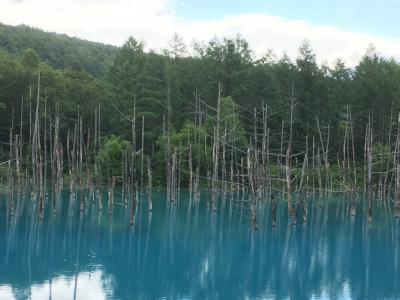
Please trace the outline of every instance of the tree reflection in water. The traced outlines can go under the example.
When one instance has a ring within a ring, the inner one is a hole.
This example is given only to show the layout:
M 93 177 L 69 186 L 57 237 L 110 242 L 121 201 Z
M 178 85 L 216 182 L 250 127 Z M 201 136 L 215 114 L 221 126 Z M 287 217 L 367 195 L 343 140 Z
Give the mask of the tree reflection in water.
M 139 202 L 137 221 L 134 227 L 129 226 L 129 211 L 117 204 L 112 217 L 94 207 L 89 206 L 81 212 L 78 205 L 70 202 L 68 193 L 64 194 L 59 215 L 46 212 L 44 221 L 39 220 L 36 205 L 28 199 L 18 199 L 15 216 L 12 220 L 6 213 L 6 200 L 0 203 L 0 299 L 156 299 L 160 298 L 175 299 L 266 299 L 270 298 L 317 299 L 361 299 L 400 298 L 399 273 L 399 224 L 384 210 L 388 207 L 383 203 L 377 203 L 373 223 L 369 225 L 365 217 L 364 208 L 360 206 L 355 217 L 349 216 L 347 199 L 329 199 L 321 208 L 316 205 L 310 207 L 308 223 L 303 225 L 300 219 L 295 227 L 287 220 L 287 204 L 278 202 L 277 227 L 273 228 L 269 203 L 261 204 L 259 210 L 259 231 L 253 231 L 250 221 L 250 211 L 238 201 L 225 200 L 216 214 L 211 212 L 202 198 L 199 203 L 189 202 L 182 191 L 181 199 L 177 206 L 169 204 L 162 193 L 155 194 L 153 214 L 148 213 L 145 199 Z

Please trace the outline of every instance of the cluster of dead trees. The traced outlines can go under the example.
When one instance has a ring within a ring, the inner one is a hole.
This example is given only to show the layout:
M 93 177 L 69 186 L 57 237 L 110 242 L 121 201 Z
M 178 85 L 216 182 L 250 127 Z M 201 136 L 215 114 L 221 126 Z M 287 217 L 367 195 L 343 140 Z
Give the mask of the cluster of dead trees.
M 228 116 L 221 113 L 221 90 L 220 86 L 216 107 L 212 107 L 202 101 L 196 94 L 193 124 L 195 128 L 203 128 L 207 122 L 212 124 L 212 134 L 206 131 L 194 130 L 186 145 L 175 146 L 171 139 L 171 114 L 169 100 L 166 113 L 163 118 L 163 141 L 165 153 L 164 163 L 167 201 L 175 205 L 179 203 L 181 188 L 188 189 L 190 201 L 199 202 L 201 192 L 207 194 L 209 210 L 216 214 L 221 201 L 235 201 L 248 208 L 253 226 L 257 229 L 257 211 L 261 203 L 271 203 L 272 225 L 276 226 L 276 201 L 287 201 L 289 221 L 295 225 L 299 215 L 306 224 L 310 203 L 320 206 L 332 195 L 346 195 L 350 204 L 350 214 L 355 216 L 357 201 L 365 199 L 368 206 L 368 222 L 372 221 L 373 200 L 393 201 L 393 211 L 396 218 L 400 218 L 400 114 L 397 123 L 392 114 L 386 143 L 376 143 L 371 121 L 365 129 L 363 158 L 356 157 L 354 132 L 354 125 L 349 107 L 343 125 L 343 148 L 334 152 L 330 148 L 329 125 L 322 128 L 317 115 L 315 121 L 318 134 L 304 137 L 301 141 L 294 137 L 296 99 L 293 92 L 289 97 L 289 111 L 287 120 L 282 120 L 280 132 L 272 132 L 269 124 L 274 116 L 266 102 L 251 112 L 253 133 L 246 137 L 246 146 L 237 143 L 239 114 L 234 111 Z M 84 128 L 84 120 L 78 111 L 73 128 L 68 129 L 65 144 L 60 137 L 60 117 L 58 105 L 51 111 L 41 93 L 39 74 L 36 102 L 29 101 L 29 123 L 23 119 L 23 98 L 19 127 L 12 121 L 9 137 L 9 150 L 5 183 L 8 192 L 9 214 L 15 216 L 15 193 L 29 193 L 33 201 L 38 203 L 39 217 L 43 218 L 46 206 L 51 207 L 53 213 L 57 213 L 64 183 L 68 182 L 71 201 L 83 210 L 90 204 L 103 208 L 103 191 L 106 190 L 107 210 L 111 216 L 114 212 L 116 185 L 123 205 L 130 209 L 130 224 L 134 225 L 139 195 L 146 195 L 149 212 L 153 210 L 152 196 L 153 184 L 152 156 L 146 155 L 144 147 L 145 119 L 141 118 L 141 141 L 137 142 L 137 122 L 135 108 L 133 116 L 125 116 L 124 122 L 130 122 L 132 130 L 131 145 L 124 150 L 121 157 L 121 174 L 115 175 L 100 161 L 99 154 L 102 146 L 100 105 L 94 112 L 94 123 Z M 193 149 L 211 149 L 210 163 L 206 163 Z M 280 149 L 271 148 L 271 138 L 280 137 Z M 29 131 L 23 131 L 24 126 L 29 126 Z M 23 132 L 29 132 L 29 136 L 24 136 Z

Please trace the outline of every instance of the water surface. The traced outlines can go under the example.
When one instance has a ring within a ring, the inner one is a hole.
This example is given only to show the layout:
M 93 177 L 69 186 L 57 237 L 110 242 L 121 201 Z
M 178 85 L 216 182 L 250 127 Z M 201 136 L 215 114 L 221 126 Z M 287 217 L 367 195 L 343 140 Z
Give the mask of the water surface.
M 230 299 L 400 299 L 399 224 L 390 214 L 390 202 L 375 202 L 372 224 L 368 224 L 362 203 L 358 205 L 356 217 L 352 218 L 348 213 L 348 199 L 326 200 L 320 208 L 315 201 L 309 200 L 309 216 L 307 224 L 303 224 L 299 215 L 297 226 L 292 226 L 288 221 L 286 203 L 278 203 L 276 228 L 272 227 L 270 205 L 266 203 L 259 206 L 258 231 L 252 229 L 247 204 L 240 201 L 220 200 L 217 213 L 211 213 L 207 205 L 207 195 L 203 194 L 199 204 L 190 200 L 186 193 L 181 193 L 178 205 L 172 205 L 165 200 L 165 193 L 154 193 L 154 209 L 152 214 L 148 214 L 146 198 L 142 198 L 139 203 L 135 226 L 129 226 L 129 207 L 116 203 L 113 216 L 109 216 L 106 207 L 101 212 L 96 204 L 89 203 L 83 211 L 69 199 L 69 193 L 63 193 L 56 215 L 48 207 L 43 221 L 39 220 L 36 205 L 30 198 L 20 198 L 16 203 L 17 212 L 14 219 L 7 214 L 8 202 L 4 194 L 0 201 L 0 299 Z

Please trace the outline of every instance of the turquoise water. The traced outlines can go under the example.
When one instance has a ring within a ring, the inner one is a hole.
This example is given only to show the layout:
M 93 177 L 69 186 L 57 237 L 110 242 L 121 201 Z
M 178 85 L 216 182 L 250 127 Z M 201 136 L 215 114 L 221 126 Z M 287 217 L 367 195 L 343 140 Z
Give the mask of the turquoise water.
M 253 232 L 247 206 L 238 201 L 220 201 L 217 214 L 211 213 L 206 204 L 206 195 L 201 199 L 199 204 L 193 203 L 182 192 L 178 206 L 169 204 L 162 193 L 154 193 L 154 209 L 152 214 L 148 214 L 146 199 L 140 200 L 135 226 L 129 226 L 129 209 L 116 203 L 113 216 L 109 216 L 106 209 L 99 211 L 96 205 L 89 204 L 81 213 L 79 206 L 69 201 L 69 194 L 64 193 L 57 215 L 49 208 L 43 221 L 39 221 L 36 205 L 30 199 L 18 200 L 16 217 L 12 220 L 7 212 L 7 200 L 3 194 L 0 204 L 0 299 L 362 299 L 400 299 L 400 225 L 390 214 L 389 207 L 383 202 L 375 202 L 372 225 L 367 223 L 363 207 L 359 204 L 356 217 L 352 219 L 348 213 L 348 200 L 326 200 L 322 208 L 310 203 L 308 223 L 303 225 L 299 214 L 297 226 L 288 224 L 286 203 L 279 203 L 277 213 L 277 228 L 272 227 L 270 205 L 264 204 L 259 205 L 258 230 Z

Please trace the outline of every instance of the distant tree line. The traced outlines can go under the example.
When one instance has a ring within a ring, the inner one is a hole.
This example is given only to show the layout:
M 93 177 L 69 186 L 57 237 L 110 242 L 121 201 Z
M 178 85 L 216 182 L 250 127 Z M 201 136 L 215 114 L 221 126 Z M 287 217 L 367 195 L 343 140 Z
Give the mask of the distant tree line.
M 69 38 L 63 35 L 51 34 L 27 27 L 16 27 L 0 25 L 0 129 L 0 135 L 7 153 L 8 129 L 17 124 L 20 117 L 27 125 L 36 100 L 38 70 L 41 74 L 41 100 L 46 102 L 48 112 L 59 108 L 61 139 L 66 139 L 66 130 L 73 127 L 78 111 L 88 128 L 94 123 L 94 110 L 101 107 L 101 135 L 112 149 L 121 149 L 114 142 L 124 143 L 130 140 L 132 132 L 132 118 L 136 121 L 137 140 L 142 141 L 142 123 L 144 119 L 143 151 L 148 155 L 163 160 L 163 133 L 167 125 L 176 146 L 188 144 L 192 134 L 197 130 L 209 131 L 211 119 L 206 116 L 216 106 L 220 86 L 224 104 L 225 123 L 234 124 L 238 134 L 238 145 L 248 143 L 248 137 L 254 133 L 253 115 L 261 112 L 259 108 L 268 106 L 271 135 L 271 149 L 280 149 L 281 133 L 287 134 L 290 109 L 294 109 L 293 141 L 304 140 L 305 136 L 318 136 L 322 133 L 329 143 L 329 151 L 334 152 L 342 147 L 348 115 L 351 111 L 356 151 L 362 157 L 366 124 L 370 121 L 375 141 L 384 144 L 391 129 L 396 126 L 397 116 L 400 110 L 400 64 L 393 59 L 380 56 L 374 49 L 368 49 L 356 67 L 348 68 L 342 60 L 338 59 L 333 66 L 317 64 L 315 54 L 308 42 L 304 42 L 299 48 L 297 58 L 293 61 L 285 55 L 278 59 L 270 50 L 262 57 L 256 57 L 245 39 L 240 37 L 219 39 L 213 39 L 206 43 L 195 43 L 190 54 L 183 40 L 176 34 L 172 37 L 169 47 L 161 53 L 145 51 L 142 43 L 131 37 L 120 48 Z M 201 102 L 204 114 L 203 129 L 199 129 L 195 114 Z M 199 157 L 209 158 L 211 148 L 195 149 Z M 155 176 L 162 173 L 163 163 L 155 165 Z M 292 145 L 296 153 L 296 142 Z
M 118 47 L 88 41 L 76 38 L 72 38 L 62 34 L 51 33 L 42 31 L 42 30 L 23 25 L 17 26 L 13 26 L 5 25 L 0 23 L 0 50 L 3 50 L 15 57 L 22 55 L 25 50 L 29 48 L 33 49 L 38 54 L 42 61 L 57 69 L 63 69 L 69 67 L 82 67 L 90 74 L 99 78 L 105 78 L 112 63 L 118 51 Z

